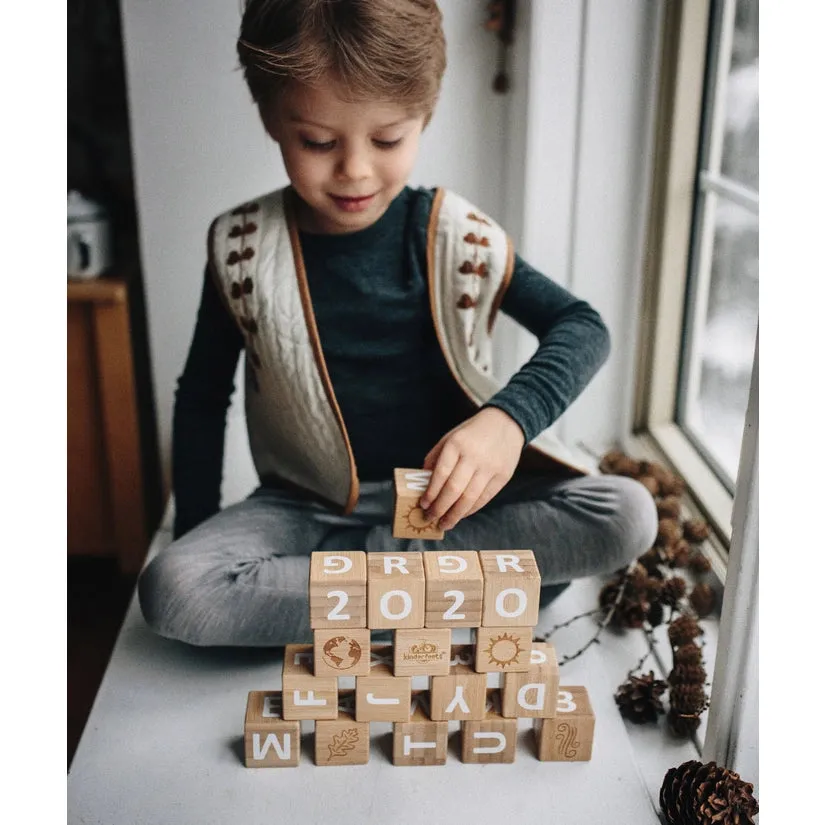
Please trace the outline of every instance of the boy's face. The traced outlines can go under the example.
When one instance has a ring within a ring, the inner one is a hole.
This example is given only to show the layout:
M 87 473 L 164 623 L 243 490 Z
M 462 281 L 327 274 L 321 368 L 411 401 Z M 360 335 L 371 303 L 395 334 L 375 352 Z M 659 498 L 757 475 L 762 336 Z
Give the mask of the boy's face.
M 304 230 L 323 233 L 346 233 L 365 228 L 378 220 L 406 184 L 416 157 L 425 116 L 412 114 L 400 105 L 384 102 L 347 102 L 337 95 L 333 84 L 311 87 L 295 84 L 283 92 L 275 108 L 261 112 L 267 131 L 279 144 L 287 173 L 294 188 L 309 208 L 299 215 L 299 223 Z

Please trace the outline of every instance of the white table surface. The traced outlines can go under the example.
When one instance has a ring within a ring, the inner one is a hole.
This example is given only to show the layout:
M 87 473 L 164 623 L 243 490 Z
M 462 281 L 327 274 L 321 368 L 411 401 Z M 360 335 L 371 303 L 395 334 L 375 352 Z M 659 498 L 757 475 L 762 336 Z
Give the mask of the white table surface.
M 370 763 L 362 766 L 315 767 L 312 761 L 313 723 L 302 723 L 302 762 L 297 768 L 249 769 L 243 766 L 243 721 L 248 691 L 280 688 L 281 658 L 272 650 L 198 649 L 157 637 L 145 626 L 135 597 L 131 604 L 68 775 L 68 823 L 90 825 L 272 825 L 276 823 L 401 824 L 412 823 L 586 823 L 590 825 L 642 825 L 659 822 L 649 791 L 639 771 L 627 732 L 613 700 L 614 687 L 596 656 L 584 656 L 562 669 L 562 684 L 585 684 L 597 716 L 592 761 L 581 763 L 545 763 L 535 759 L 530 720 L 521 720 L 516 762 L 508 765 L 465 765 L 458 759 L 459 725 L 452 726 L 447 766 L 398 768 L 391 764 L 391 724 L 373 723 Z

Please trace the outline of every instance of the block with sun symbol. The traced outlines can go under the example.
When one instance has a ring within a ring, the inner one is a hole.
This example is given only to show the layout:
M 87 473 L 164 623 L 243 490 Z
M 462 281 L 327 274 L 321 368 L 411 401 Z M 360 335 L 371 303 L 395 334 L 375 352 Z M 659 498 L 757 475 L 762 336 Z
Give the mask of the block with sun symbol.
M 362 551 L 339 551 L 335 552 L 312 552 L 310 561 L 309 592 L 310 625 L 313 629 L 336 628 L 363 628 L 367 626 L 367 570 L 366 553 Z
M 480 673 L 499 672 L 525 672 L 529 670 L 532 645 L 533 627 L 481 627 L 476 629 L 476 651 L 475 670 Z
M 541 578 L 532 550 L 494 550 L 478 552 L 484 578 L 482 626 L 497 627 L 534 627 L 538 621 L 539 601 Z
M 499 690 L 487 690 L 487 699 L 484 719 L 461 722 L 461 738 L 462 742 L 461 761 L 465 763 L 511 763 L 515 761 L 516 745 L 518 733 L 518 720 L 501 716 L 501 701 Z
M 453 645 L 449 674 L 444 676 L 434 676 L 430 678 L 430 716 L 431 720 L 458 721 L 473 719 L 480 719 L 484 717 L 487 692 L 487 675 L 475 671 L 472 666 L 473 653 L 471 645 Z
M 282 691 L 249 691 L 244 724 L 244 759 L 246 767 L 297 767 L 300 761 L 300 722 L 283 720 Z
M 561 686 L 558 691 L 556 713 L 552 718 L 536 718 L 533 725 L 537 751 L 537 758 L 542 761 L 589 761 L 592 755 L 595 721 L 595 717 L 588 693 L 584 686 Z
M 446 764 L 448 733 L 449 726 L 447 721 L 434 721 L 430 718 L 428 697 L 425 691 L 412 691 L 410 722 L 398 722 L 393 724 L 393 764 L 397 766 L 429 766 Z
M 422 554 L 417 552 L 387 553 L 368 553 L 368 628 L 374 629 L 424 628 L 425 589 L 425 578 Z
M 426 582 L 425 626 L 435 628 L 460 627 L 476 627 L 481 626 L 484 579 L 477 551 L 446 551 L 436 550 L 424 552 L 424 563 Z
M 368 722 L 359 722 L 355 720 L 355 705 L 354 690 L 340 691 L 338 706 L 338 717 L 334 720 L 320 720 L 315 723 L 315 766 L 354 765 L 368 764 L 370 749 L 370 726 Z
M 508 672 L 503 674 L 502 705 L 502 714 L 507 718 L 524 717 L 535 717 L 546 718 L 555 716 L 559 681 L 559 669 L 554 645 L 533 641 L 528 670 L 524 672 Z
M 439 529 L 435 523 L 426 520 L 419 503 L 421 497 L 428 487 L 432 472 L 428 470 L 401 468 L 394 468 L 394 513 L 392 534 L 394 538 L 425 539 L 440 540 L 444 538 L 444 531 Z
M 368 675 L 370 667 L 370 630 L 366 628 L 335 628 L 314 630 L 314 676 L 349 676 Z

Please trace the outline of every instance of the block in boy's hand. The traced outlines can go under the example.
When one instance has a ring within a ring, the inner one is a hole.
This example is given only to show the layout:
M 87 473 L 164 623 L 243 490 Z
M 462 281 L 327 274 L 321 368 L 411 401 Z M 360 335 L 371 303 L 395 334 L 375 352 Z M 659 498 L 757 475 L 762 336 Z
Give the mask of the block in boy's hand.
M 427 521 L 418 503 L 429 485 L 432 473 L 428 470 L 400 468 L 395 468 L 394 473 L 394 514 L 392 535 L 396 538 L 444 539 L 444 530 L 439 530 L 435 522 Z
M 367 627 L 367 575 L 366 552 L 360 551 L 316 552 L 311 553 L 309 588 L 310 625 L 312 629 L 361 628 Z
M 542 761 L 590 761 L 592 753 L 595 717 L 586 688 L 582 686 L 563 686 L 559 688 L 555 716 L 551 718 L 536 718 L 534 724 L 537 752 L 537 758 Z
M 244 759 L 246 767 L 296 767 L 300 760 L 300 722 L 283 720 L 282 693 L 278 690 L 272 691 L 249 691 L 244 726 Z
M 539 601 L 541 578 L 532 550 L 493 550 L 478 552 L 484 578 L 482 626 L 493 627 L 534 627 L 538 621 Z

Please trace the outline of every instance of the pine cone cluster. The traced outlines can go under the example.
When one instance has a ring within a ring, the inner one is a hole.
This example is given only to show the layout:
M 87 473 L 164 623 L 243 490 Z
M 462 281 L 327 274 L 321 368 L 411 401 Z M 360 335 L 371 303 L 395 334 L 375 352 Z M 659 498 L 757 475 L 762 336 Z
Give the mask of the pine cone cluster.
M 666 825 L 754 825 L 754 818 L 759 810 L 758 802 L 753 795 L 753 785 L 743 781 L 737 773 L 720 766 L 714 762 L 702 763 L 694 759 L 668 770 L 661 785 L 659 801 Z
M 615 699 L 622 716 L 637 724 L 642 724 L 650 722 L 657 722 L 659 715 L 666 713 L 660 697 L 667 691 L 667 684 L 662 680 L 655 679 L 653 670 L 646 675 L 638 676 L 631 675 L 627 681 L 619 687 Z
M 687 737 L 699 727 L 701 714 L 708 708 L 708 696 L 705 690 L 707 674 L 703 665 L 701 649 L 693 640 L 703 633 L 697 621 L 691 616 L 680 616 L 671 623 L 668 629 L 668 636 L 671 643 L 674 665 L 668 677 L 670 706 L 667 716 L 668 725 L 672 733 L 678 737 Z

